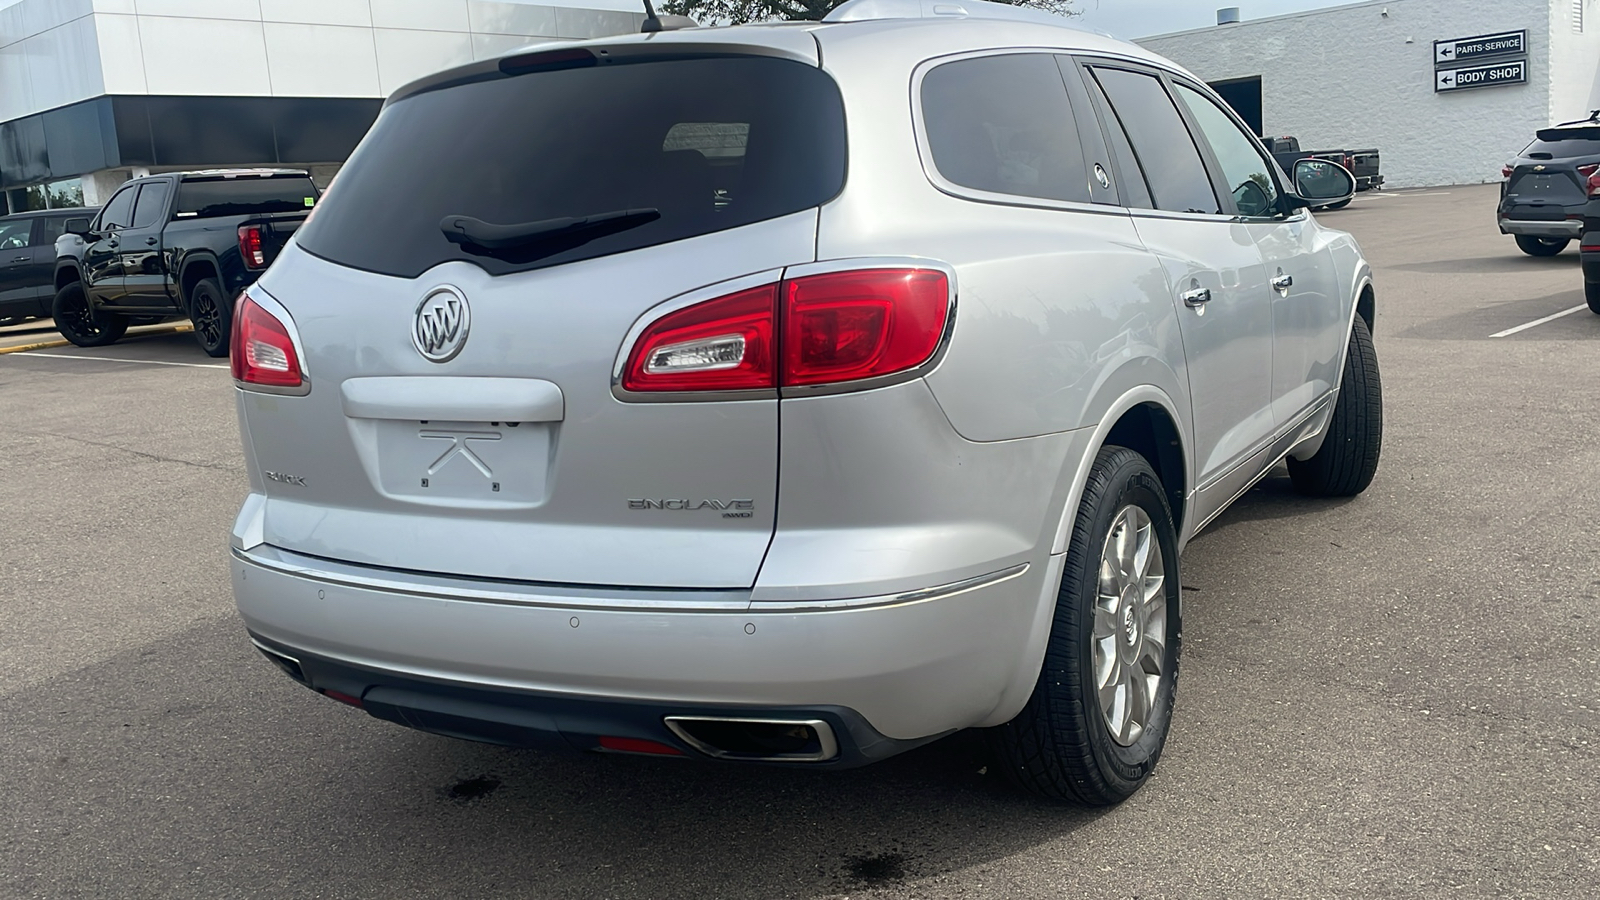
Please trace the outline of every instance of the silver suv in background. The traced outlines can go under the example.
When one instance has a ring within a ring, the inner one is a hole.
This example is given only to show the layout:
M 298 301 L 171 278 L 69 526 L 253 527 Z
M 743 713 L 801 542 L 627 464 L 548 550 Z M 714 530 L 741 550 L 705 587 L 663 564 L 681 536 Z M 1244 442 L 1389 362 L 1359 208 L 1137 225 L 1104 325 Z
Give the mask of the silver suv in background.
M 233 591 L 253 642 L 295 679 L 324 695 L 416 729 L 502 744 L 825 767 L 868 763 L 968 727 L 990 728 L 1000 768 L 1043 795 L 1101 805 L 1129 797 L 1152 772 L 1170 725 L 1180 648 L 1179 555 L 1187 540 L 1286 456 L 1295 485 L 1311 495 L 1356 495 L 1374 477 L 1382 427 L 1369 266 L 1349 235 L 1323 228 L 1305 209 L 1353 193 L 1347 171 L 1306 161 L 1291 184 L 1232 112 L 1197 79 L 1141 48 L 991 3 L 855 0 L 820 22 L 684 30 L 533 48 L 429 77 L 397 91 L 312 218 L 237 307 L 233 367 L 251 487 L 232 534 Z

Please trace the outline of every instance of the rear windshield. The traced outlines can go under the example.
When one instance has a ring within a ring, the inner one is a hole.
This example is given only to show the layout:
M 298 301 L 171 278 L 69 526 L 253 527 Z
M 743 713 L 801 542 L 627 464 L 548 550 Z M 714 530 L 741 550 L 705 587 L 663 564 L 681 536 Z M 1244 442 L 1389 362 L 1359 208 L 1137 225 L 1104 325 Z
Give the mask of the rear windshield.
M 1539 132 L 1539 138 L 1522 151 L 1522 156 L 1529 158 L 1562 159 L 1589 156 L 1600 156 L 1600 129 L 1589 127 L 1580 129 L 1573 129 L 1573 133 L 1569 135 L 1562 134 L 1559 129 L 1547 129 Z
M 308 210 L 315 204 L 317 193 L 310 177 L 302 175 L 283 175 L 266 177 L 247 175 L 237 177 L 185 181 L 180 184 L 178 195 L 177 216 L 181 218 L 249 215 Z
M 844 114 L 839 92 L 832 79 L 810 64 L 762 57 L 714 57 L 637 62 L 499 77 L 418 94 L 388 105 L 330 188 L 322 206 L 297 236 L 302 248 L 338 264 L 408 278 L 449 260 L 468 260 L 494 274 L 538 268 L 650 246 L 778 217 L 820 205 L 841 190 L 845 167 Z M 626 229 L 598 229 L 582 235 L 589 240 L 541 240 L 499 252 L 447 240 L 440 224 L 446 217 L 466 216 L 492 226 L 514 226 L 637 210 L 658 211 L 629 219 Z

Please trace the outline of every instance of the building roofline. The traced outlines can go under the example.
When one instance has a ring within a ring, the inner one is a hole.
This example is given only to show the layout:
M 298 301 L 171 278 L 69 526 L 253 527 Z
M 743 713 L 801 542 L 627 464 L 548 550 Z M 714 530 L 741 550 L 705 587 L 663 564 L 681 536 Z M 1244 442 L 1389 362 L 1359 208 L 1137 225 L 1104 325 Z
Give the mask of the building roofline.
M 1134 44 L 1152 40 L 1216 31 L 1220 29 L 1230 30 L 1258 24 L 1325 14 L 1333 11 L 1352 9 L 1362 7 L 1381 7 L 1399 4 L 1405 0 L 1361 0 L 1363 2 L 1341 3 L 1319 8 L 1282 14 L 1255 19 L 1251 19 L 1225 25 L 1213 25 L 1179 31 L 1149 35 L 1133 39 Z

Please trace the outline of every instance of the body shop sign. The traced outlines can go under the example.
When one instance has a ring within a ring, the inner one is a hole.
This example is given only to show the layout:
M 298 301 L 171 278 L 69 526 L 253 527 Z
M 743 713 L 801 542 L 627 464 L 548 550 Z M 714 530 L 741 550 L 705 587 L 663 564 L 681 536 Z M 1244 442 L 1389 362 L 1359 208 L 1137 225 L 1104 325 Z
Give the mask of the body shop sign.
M 1512 60 L 1498 63 L 1451 69 L 1440 69 L 1435 72 L 1435 93 L 1509 84 L 1521 84 L 1527 81 L 1527 64 L 1525 60 Z

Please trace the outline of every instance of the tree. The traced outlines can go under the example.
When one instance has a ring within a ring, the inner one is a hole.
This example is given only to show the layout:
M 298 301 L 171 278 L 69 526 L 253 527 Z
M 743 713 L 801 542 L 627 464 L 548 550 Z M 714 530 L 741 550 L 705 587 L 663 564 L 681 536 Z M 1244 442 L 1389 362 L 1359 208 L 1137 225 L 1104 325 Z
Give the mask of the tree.
M 841 4 L 844 0 L 666 0 L 661 10 L 665 13 L 689 16 L 704 24 L 740 24 L 778 19 L 819 21 L 833 9 Z M 1077 15 L 1073 0 L 996 0 L 1003 3 L 1037 9 L 1065 16 Z

